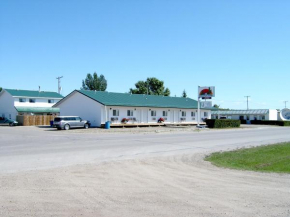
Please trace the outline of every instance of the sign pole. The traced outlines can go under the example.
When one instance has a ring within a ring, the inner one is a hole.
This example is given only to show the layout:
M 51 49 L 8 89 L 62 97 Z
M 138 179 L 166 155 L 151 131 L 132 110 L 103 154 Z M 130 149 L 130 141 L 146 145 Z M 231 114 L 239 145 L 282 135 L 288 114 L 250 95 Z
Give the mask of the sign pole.
M 198 122 L 197 127 L 201 126 L 200 125 L 200 101 L 199 92 L 198 95 L 198 112 L 197 116 Z M 199 85 L 198 87 L 200 87 Z

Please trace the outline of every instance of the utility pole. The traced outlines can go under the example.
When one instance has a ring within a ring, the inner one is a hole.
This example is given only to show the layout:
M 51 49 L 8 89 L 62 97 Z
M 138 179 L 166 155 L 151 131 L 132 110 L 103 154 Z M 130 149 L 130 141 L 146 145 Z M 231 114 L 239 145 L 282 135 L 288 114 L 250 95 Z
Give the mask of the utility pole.
M 64 77 L 62 76 L 60 77 L 55 78 L 58 79 L 58 92 L 60 95 L 61 88 L 60 83 L 60 79 Z
M 248 98 L 251 96 L 244 96 L 247 97 L 247 110 L 249 110 L 248 103 Z
M 285 108 L 287 108 L 286 104 L 287 104 L 288 101 L 283 101 L 285 104 Z

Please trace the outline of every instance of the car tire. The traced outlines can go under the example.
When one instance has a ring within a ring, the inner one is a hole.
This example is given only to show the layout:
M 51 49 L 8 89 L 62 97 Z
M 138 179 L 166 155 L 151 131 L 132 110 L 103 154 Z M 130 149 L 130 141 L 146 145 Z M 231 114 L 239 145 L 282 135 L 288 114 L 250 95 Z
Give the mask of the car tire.
M 57 130 L 61 130 L 61 128 L 57 128 Z
M 69 130 L 70 129 L 70 125 L 68 124 L 67 123 L 64 127 L 65 130 Z
M 13 123 L 9 123 L 9 126 L 12 127 L 15 125 Z
M 88 129 L 89 127 L 88 123 L 87 125 L 86 123 L 84 126 L 85 129 Z

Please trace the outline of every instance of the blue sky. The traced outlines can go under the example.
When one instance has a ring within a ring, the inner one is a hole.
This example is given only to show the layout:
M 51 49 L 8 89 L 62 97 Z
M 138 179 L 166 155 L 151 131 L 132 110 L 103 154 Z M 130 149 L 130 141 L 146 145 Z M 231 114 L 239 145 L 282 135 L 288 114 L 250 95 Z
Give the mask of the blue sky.
M 117 0 L 95 1 L 53 0 L 46 1 L 28 0 L 0 1 L 0 86 L 5 88 L 38 89 L 39 84 L 42 90 L 57 91 L 57 77 L 62 75 L 62 94 L 66 95 L 75 89 L 79 89 L 86 74 L 96 72 L 105 76 L 108 81 L 107 91 L 116 92 L 127 92 L 139 80 L 144 80 L 148 77 L 156 77 L 164 82 L 171 91 L 171 96 L 180 96 L 185 88 L 190 98 L 197 99 L 197 86 L 216 85 L 216 96 L 212 102 L 225 108 L 246 109 L 246 95 L 250 95 L 249 108 L 283 108 L 285 100 L 290 102 L 289 74 L 290 70 L 290 0 L 284 0 L 239 0 L 202 0 L 198 1 L 192 0 Z

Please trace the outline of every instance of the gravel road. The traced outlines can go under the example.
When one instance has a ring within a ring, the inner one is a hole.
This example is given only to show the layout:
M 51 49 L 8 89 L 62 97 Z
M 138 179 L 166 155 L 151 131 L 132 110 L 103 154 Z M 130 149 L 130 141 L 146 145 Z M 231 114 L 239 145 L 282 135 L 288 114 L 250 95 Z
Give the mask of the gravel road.
M 273 127 L 233 130 L 178 132 L 142 134 L 127 134 L 117 133 L 107 134 L 82 133 L 78 131 L 62 132 L 38 128 L 8 128 L 2 127 L 0 133 L 0 216 L 135 216 L 253 216 L 290 216 L 290 175 L 240 171 L 218 168 L 203 160 L 204 155 L 217 150 L 227 150 L 240 147 L 286 141 L 290 141 L 290 128 Z

